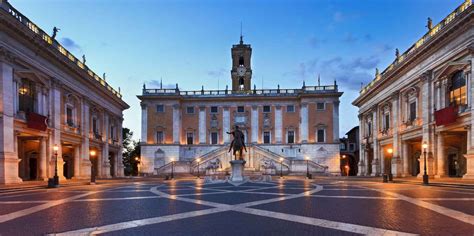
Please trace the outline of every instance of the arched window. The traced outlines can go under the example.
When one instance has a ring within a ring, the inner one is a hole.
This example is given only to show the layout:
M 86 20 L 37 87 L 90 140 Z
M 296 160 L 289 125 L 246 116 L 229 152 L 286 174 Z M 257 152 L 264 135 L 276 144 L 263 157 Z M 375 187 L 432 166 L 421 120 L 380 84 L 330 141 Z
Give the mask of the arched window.
M 239 58 L 239 66 L 244 66 L 244 58 L 245 57 L 241 56 Z
M 454 73 L 451 79 L 449 94 L 450 105 L 467 105 L 467 91 L 466 80 L 463 71 L 459 71 L 455 73 Z
M 35 112 L 35 103 L 36 87 L 34 82 L 30 80 L 23 78 L 21 82 L 20 88 L 18 89 L 19 97 L 19 110 L 25 112 Z

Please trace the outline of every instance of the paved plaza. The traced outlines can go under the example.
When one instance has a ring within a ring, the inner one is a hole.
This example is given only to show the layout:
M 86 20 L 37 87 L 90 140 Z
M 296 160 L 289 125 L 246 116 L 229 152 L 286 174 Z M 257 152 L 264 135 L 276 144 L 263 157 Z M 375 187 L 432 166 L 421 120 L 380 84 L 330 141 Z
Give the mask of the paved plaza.
M 133 182 L 110 182 L 94 185 L 70 186 L 57 189 L 38 189 L 8 192 L 0 194 L 0 235 L 42 235 L 46 234 L 73 235 L 107 234 L 112 235 L 270 235 L 338 235 L 361 234 L 383 235 L 404 234 L 439 235 L 474 235 L 474 190 L 445 187 L 428 187 L 415 184 L 383 183 L 367 181 L 345 181 L 329 179 L 303 180 L 275 180 L 271 182 L 250 181 L 237 186 L 225 182 L 207 184 L 200 180 L 183 180 L 165 181 L 149 179 L 144 179 Z

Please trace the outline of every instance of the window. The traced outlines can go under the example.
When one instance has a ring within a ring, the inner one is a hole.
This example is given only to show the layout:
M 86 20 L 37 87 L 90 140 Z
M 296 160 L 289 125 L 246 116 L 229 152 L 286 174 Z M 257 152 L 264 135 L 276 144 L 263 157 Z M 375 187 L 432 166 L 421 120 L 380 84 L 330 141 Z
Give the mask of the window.
M 216 132 L 212 132 L 211 135 L 211 144 L 218 144 L 218 133 Z
M 450 105 L 455 105 L 453 106 L 462 105 L 467 105 L 467 101 L 466 90 L 467 92 L 466 85 L 466 80 L 463 71 L 459 71 L 455 73 L 451 79 L 451 84 L 449 94 Z
M 93 117 L 92 122 L 92 129 L 95 134 L 99 133 L 98 132 L 97 118 L 95 117 Z
M 243 113 L 244 111 L 244 106 L 239 106 L 238 105 L 237 110 L 239 113 Z
M 218 113 L 218 107 L 216 106 L 211 106 L 211 113 Z
M 294 140 L 295 136 L 294 138 L 295 132 L 293 131 L 288 131 L 287 136 L 287 143 L 294 143 Z
M 156 143 L 159 144 L 163 144 L 164 142 L 164 135 L 163 131 L 157 131 L 156 136 Z
M 194 114 L 194 107 L 192 106 L 188 106 L 186 109 L 187 114 Z
M 323 129 L 318 129 L 317 132 L 317 142 L 325 142 L 325 130 Z
M 287 108 L 287 112 L 294 112 L 295 110 L 295 109 L 294 105 L 288 105 Z
M 263 133 L 263 143 L 268 144 L 271 142 L 270 139 L 270 132 L 266 131 Z
M 193 135 L 194 137 L 193 132 L 188 132 L 187 135 L 187 143 L 188 145 L 192 145 L 193 143 Z
M 266 105 L 268 106 L 263 106 L 263 111 L 264 113 L 268 113 L 272 111 L 271 110 L 270 106 Z
M 341 144 L 340 142 L 340 150 L 346 150 L 346 144 L 342 142 Z
M 164 112 L 164 105 L 161 104 L 156 106 L 157 112 L 161 112 L 159 113 Z
M 372 135 L 372 131 L 371 122 L 368 122 L 367 125 L 367 133 L 369 137 Z
M 416 114 L 417 107 L 416 105 L 416 101 L 414 101 L 409 104 L 409 121 L 413 121 L 415 120 L 417 115 Z
M 355 149 L 355 144 L 354 143 L 350 143 L 349 145 L 349 149 L 350 151 L 354 151 Z
M 34 112 L 35 110 L 35 93 L 36 95 L 35 87 L 35 83 L 27 79 L 23 79 L 22 78 L 20 87 L 18 91 L 19 95 L 19 110 L 25 112 Z
M 69 106 L 67 106 L 66 109 L 66 122 L 68 126 L 72 126 L 74 125 L 73 116 L 73 108 Z
M 244 66 L 244 58 L 245 57 L 241 56 L 239 58 L 239 66 Z
M 317 105 L 317 110 L 325 110 L 325 103 L 321 102 L 318 102 Z
M 115 140 L 115 128 L 116 127 L 112 126 L 110 128 L 110 138 L 113 140 Z
M 390 128 L 390 113 L 385 113 L 384 118 L 384 129 L 387 130 Z

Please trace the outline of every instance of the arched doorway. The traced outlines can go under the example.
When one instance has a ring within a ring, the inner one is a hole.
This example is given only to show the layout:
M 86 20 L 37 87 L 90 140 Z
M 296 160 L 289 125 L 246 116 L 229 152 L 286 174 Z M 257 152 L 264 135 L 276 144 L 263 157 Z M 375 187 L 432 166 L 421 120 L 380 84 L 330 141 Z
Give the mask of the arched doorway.
M 36 152 L 32 152 L 28 157 L 29 176 L 29 179 L 32 180 L 36 180 L 38 176 L 37 174 L 38 172 L 38 153 Z
M 73 177 L 74 173 L 73 168 L 74 168 L 73 157 L 69 155 L 63 155 L 63 162 L 64 160 L 63 167 L 63 175 L 66 179 L 70 179 Z

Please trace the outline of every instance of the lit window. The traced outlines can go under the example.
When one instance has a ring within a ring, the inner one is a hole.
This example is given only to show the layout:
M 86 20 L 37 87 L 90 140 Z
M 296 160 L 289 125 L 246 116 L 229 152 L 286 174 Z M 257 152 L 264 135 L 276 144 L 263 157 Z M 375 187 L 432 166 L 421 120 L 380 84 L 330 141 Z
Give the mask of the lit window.
M 34 112 L 35 110 L 35 97 L 36 93 L 35 88 L 35 83 L 27 79 L 22 79 L 21 82 L 20 87 L 18 91 L 19 95 L 19 111 L 28 112 Z
M 467 105 L 466 80 L 463 72 L 462 71 L 458 71 L 452 76 L 451 80 L 451 84 L 449 94 L 450 105 L 458 106 L 459 105 Z

